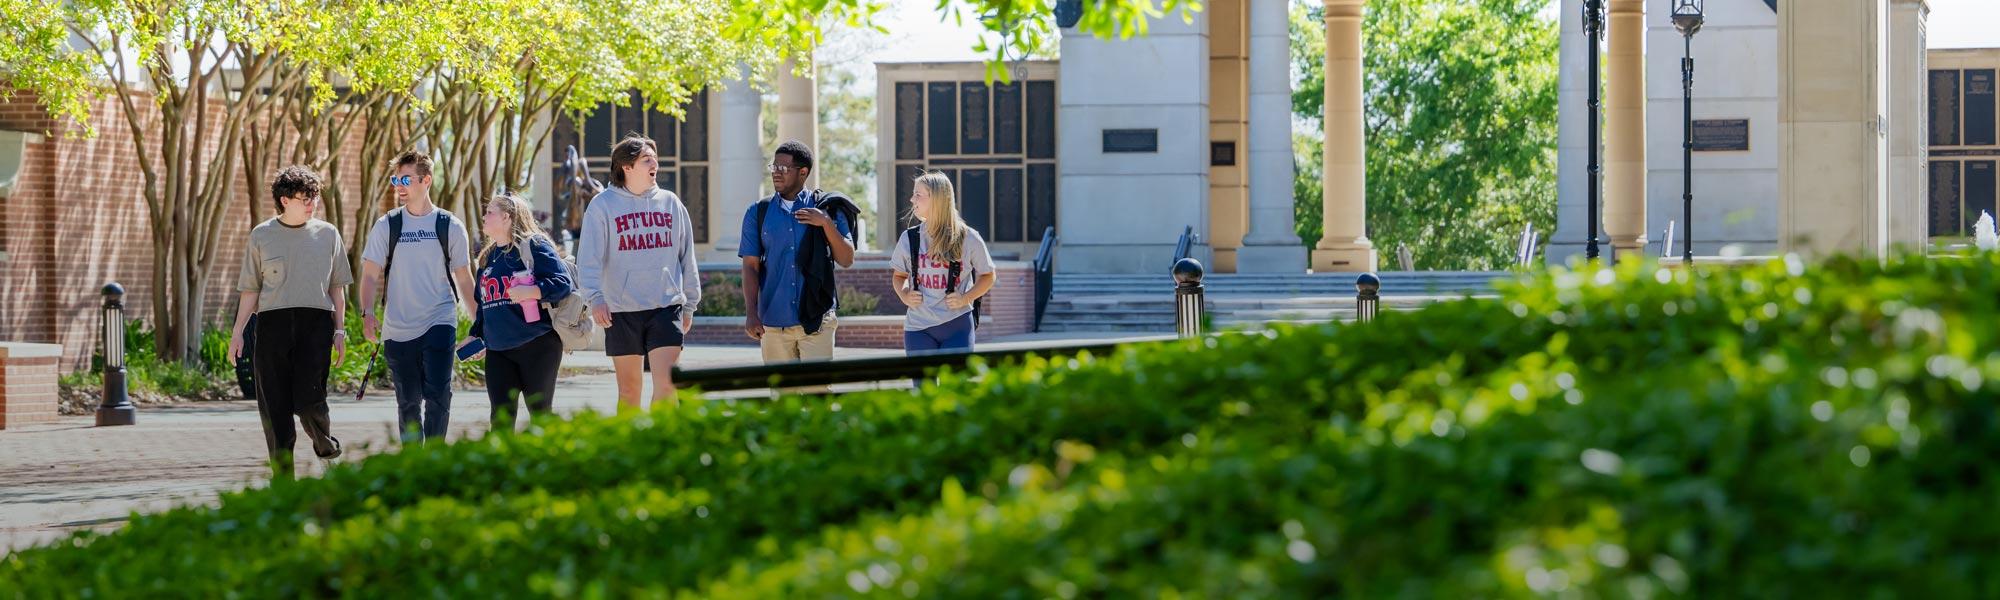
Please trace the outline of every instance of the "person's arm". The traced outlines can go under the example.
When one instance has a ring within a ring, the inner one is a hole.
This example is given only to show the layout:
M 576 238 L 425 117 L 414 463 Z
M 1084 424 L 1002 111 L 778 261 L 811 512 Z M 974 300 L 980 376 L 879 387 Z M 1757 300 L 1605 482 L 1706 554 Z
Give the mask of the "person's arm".
M 609 327 L 611 323 L 609 308 L 602 288 L 603 276 L 611 246 L 608 218 L 601 203 L 591 202 L 584 215 L 583 232 L 577 245 L 578 263 L 578 291 L 582 292 L 591 309 L 593 318 L 600 327 Z
M 239 303 L 230 341 L 229 354 L 232 361 L 240 360 L 241 356 L 245 329 L 248 321 L 256 311 L 260 293 L 256 291 L 245 291 L 239 293 Z
M 333 334 L 334 352 L 333 364 L 339 364 L 344 361 L 347 337 L 344 318 L 346 306 L 346 298 L 344 292 L 345 283 L 338 284 L 329 286 L 329 294 L 333 302 L 333 316 L 334 330 Z
M 561 300 L 573 292 L 574 285 L 552 243 L 542 243 L 538 241 L 529 245 L 530 250 L 534 255 L 535 264 L 534 275 L 540 299 L 551 301 Z
M 381 324 L 376 313 L 380 293 L 383 289 L 385 273 L 384 263 L 388 245 L 387 219 L 379 219 L 371 229 L 363 248 L 359 296 L 360 312 L 363 318 L 363 336 L 371 342 L 380 342 Z
M 739 240 L 739 256 L 742 261 L 742 283 L 740 287 L 743 296 L 746 315 L 744 325 L 746 335 L 752 339 L 761 341 L 763 330 L 759 309 L 759 301 L 762 279 L 763 253 L 761 232 L 757 226 L 756 213 L 769 208 L 763 201 L 753 203 L 745 215 Z
M 475 280 L 468 265 L 454 269 L 452 275 L 456 283 L 457 297 L 454 298 L 455 304 L 460 303 L 470 309 L 464 312 L 467 316 L 476 316 L 479 311 L 479 305 L 475 296 Z
M 453 299 L 465 307 L 467 316 L 476 316 L 480 306 L 475 295 L 474 279 L 471 271 L 472 257 L 470 251 L 469 235 L 464 224 L 461 220 L 455 218 L 451 221 L 451 230 L 449 234 L 456 237 L 452 240 L 453 271 L 452 276 L 456 282 L 457 296 Z
M 995 273 L 987 272 L 978 274 L 977 280 L 973 288 L 965 294 L 968 300 L 978 300 L 991 291 L 997 280 L 997 276 Z
M 694 236 L 694 228 L 690 226 L 682 226 L 675 231 L 676 243 L 680 249 L 681 294 L 684 298 L 683 316 L 689 320 L 698 309 L 702 294 L 700 274 Z M 685 205 L 676 200 L 674 205 L 675 215 L 675 222 L 686 224 L 691 222 Z
M 362 262 L 362 276 L 359 284 L 360 288 L 359 292 L 360 312 L 363 318 L 363 333 L 365 338 L 372 342 L 378 342 L 380 335 L 380 324 L 375 309 L 378 305 L 378 294 L 381 289 L 384 272 L 380 264 L 365 258 Z
M 899 300 L 908 307 L 914 308 L 922 305 L 922 295 L 911 283 L 914 266 L 909 263 L 908 253 L 907 236 L 897 235 L 898 242 L 891 254 L 892 280 L 892 289 Z
M 854 248 L 848 237 L 852 227 L 843 213 L 829 215 L 828 223 L 821 228 L 831 247 L 832 255 L 836 263 L 843 268 L 848 268 L 852 266 L 854 259 Z

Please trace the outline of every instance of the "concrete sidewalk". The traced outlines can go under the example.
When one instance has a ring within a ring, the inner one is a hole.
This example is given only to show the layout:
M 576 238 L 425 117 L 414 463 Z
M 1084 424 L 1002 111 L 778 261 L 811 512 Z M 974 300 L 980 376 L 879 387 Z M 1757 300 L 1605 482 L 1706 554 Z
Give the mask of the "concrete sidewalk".
M 0 553 L 45 542 L 77 530 L 116 528 L 134 511 L 154 512 L 178 505 L 213 503 L 221 493 L 264 485 L 268 479 L 261 425 L 254 401 L 230 401 L 144 409 L 135 426 L 95 428 L 91 416 L 65 417 L 58 423 L 0 431 Z M 395 450 L 396 414 L 393 393 L 386 389 L 373 389 L 359 402 L 350 395 L 331 399 L 333 430 L 347 448 L 340 462 L 357 461 L 371 454 Z M 563 415 L 586 409 L 609 413 L 616 408 L 616 388 L 610 359 L 599 352 L 579 352 L 565 357 L 564 366 L 595 371 L 562 378 L 555 399 L 556 411 Z M 489 429 L 489 404 L 482 389 L 459 389 L 453 395 L 450 440 L 481 436 Z M 979 344 L 981 351 L 1159 338 L 1105 333 L 1017 335 Z M 761 364 L 760 351 L 754 346 L 697 346 L 686 349 L 681 366 L 695 368 Z M 297 467 L 301 478 L 323 474 L 326 465 L 311 456 L 309 443 L 302 439 Z M 902 351 L 839 348 L 835 359 L 900 355 Z

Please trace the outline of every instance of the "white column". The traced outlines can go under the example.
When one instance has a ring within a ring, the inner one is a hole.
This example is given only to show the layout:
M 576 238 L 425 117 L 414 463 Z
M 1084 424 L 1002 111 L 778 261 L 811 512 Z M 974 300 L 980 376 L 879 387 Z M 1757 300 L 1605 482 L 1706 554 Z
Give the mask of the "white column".
M 1366 234 L 1366 210 L 1363 47 L 1361 25 L 1365 2 L 1361 0 L 1324 0 L 1326 30 L 1324 108 L 1324 149 L 1323 234 L 1309 257 L 1314 272 L 1347 272 L 1376 270 L 1377 254 Z
M 715 138 L 715 161 L 712 206 L 715 215 L 711 220 L 711 235 L 717 260 L 733 261 L 736 251 L 740 246 L 741 218 L 750 205 L 760 198 L 762 183 L 768 179 L 763 166 L 765 162 L 760 142 L 761 114 L 760 94 L 744 79 L 729 82 L 714 92 L 711 100 L 717 114 L 716 125 L 709 134 Z
M 1306 265 L 1306 249 L 1294 228 L 1294 154 L 1291 142 L 1291 83 L 1289 69 L 1288 3 L 1275 0 L 1247 0 L 1250 35 L 1248 167 L 1249 171 L 1250 221 L 1243 248 L 1238 251 L 1238 272 L 1304 272 Z
M 821 154 L 817 142 L 817 104 L 816 81 L 809 70 L 803 77 L 795 73 L 793 61 L 787 61 L 776 75 L 779 96 L 778 143 L 793 140 L 801 141 L 813 150 L 816 158 Z M 806 183 L 810 189 L 818 184 L 816 171 Z
M 1589 39 L 1583 32 L 1581 13 L 1583 0 L 1561 0 L 1558 18 L 1560 25 L 1558 72 L 1557 210 L 1555 231 L 1547 237 L 1544 259 L 1550 266 L 1563 264 L 1570 258 L 1583 256 L 1587 235 L 1587 152 L 1589 147 L 1587 129 L 1589 121 L 1587 53 L 1590 47 Z
M 1888 0 L 1853 0 L 1838 2 L 1781 2 L 1779 35 L 1780 77 L 1780 240 L 1782 251 L 1813 255 L 1850 252 L 1864 256 L 1882 256 L 1887 246 L 1886 198 L 1888 146 L 1882 117 L 1888 110 L 1886 78 L 1884 72 Z
M 1888 115 L 1891 147 L 1889 243 L 1908 251 L 1921 251 L 1928 246 L 1928 174 L 1927 170 L 1928 124 L 1925 89 L 1927 74 L 1926 24 L 1929 10 L 1926 0 L 1894 0 L 1892 7 L 1890 88 L 1892 97 Z
M 1603 231 L 1613 257 L 1619 260 L 1641 257 L 1646 243 L 1646 203 L 1645 30 L 1645 2 L 1641 0 L 1609 0 L 1604 74 L 1604 158 Z

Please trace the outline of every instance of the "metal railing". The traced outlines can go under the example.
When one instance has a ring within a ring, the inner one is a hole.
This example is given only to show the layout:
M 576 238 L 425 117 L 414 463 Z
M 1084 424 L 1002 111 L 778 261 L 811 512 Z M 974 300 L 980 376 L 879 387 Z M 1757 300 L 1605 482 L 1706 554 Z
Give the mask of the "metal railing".
M 1050 226 L 1045 229 L 1040 246 L 1035 256 L 1033 265 L 1035 293 L 1032 331 L 1039 332 L 1048 305 L 1052 299 L 1054 266 L 1054 252 L 1059 242 L 1055 227 Z

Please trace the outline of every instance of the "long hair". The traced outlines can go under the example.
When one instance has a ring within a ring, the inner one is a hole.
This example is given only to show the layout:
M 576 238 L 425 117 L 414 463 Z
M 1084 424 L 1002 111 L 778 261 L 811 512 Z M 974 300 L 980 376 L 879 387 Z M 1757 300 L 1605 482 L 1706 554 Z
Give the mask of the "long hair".
M 510 221 L 509 228 L 513 246 L 521 252 L 532 252 L 530 245 L 535 238 L 550 239 L 534 218 L 532 208 L 527 201 L 510 192 L 502 192 L 493 197 L 491 202 L 498 205 Z M 479 262 L 484 265 L 497 246 L 496 241 L 489 237 L 479 253 Z M 554 247 L 559 257 L 562 253 L 562 249 L 551 242 Z
M 915 184 L 924 188 L 931 200 L 929 214 L 917 214 L 917 208 L 912 204 L 910 219 L 921 221 L 922 232 L 932 241 L 932 245 L 925 254 L 944 262 L 961 259 L 966 228 L 957 206 L 953 184 L 943 172 L 930 172 L 915 178 Z

